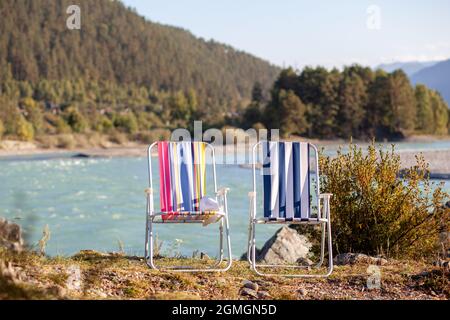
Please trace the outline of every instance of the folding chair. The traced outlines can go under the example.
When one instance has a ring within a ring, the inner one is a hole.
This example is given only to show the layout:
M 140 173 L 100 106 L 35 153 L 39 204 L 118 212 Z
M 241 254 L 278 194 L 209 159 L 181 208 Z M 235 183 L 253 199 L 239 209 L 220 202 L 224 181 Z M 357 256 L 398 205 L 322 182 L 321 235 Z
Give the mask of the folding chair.
M 249 193 L 250 203 L 248 247 L 247 257 L 252 270 L 262 276 L 274 276 L 282 274 L 266 273 L 259 270 L 266 268 L 305 268 L 305 266 L 295 265 L 284 265 L 256 264 L 256 224 L 294 224 L 321 225 L 321 252 L 320 261 L 313 267 L 320 268 L 323 263 L 325 254 L 325 233 L 328 237 L 328 271 L 324 274 L 286 274 L 287 277 L 327 277 L 332 273 L 333 267 L 330 212 L 330 200 L 331 194 L 320 194 L 319 179 L 318 154 L 317 148 L 312 144 L 300 142 L 276 142 L 260 141 L 253 146 L 253 191 Z M 257 159 L 262 159 L 256 155 L 261 155 L 262 148 L 263 203 L 264 217 L 257 217 L 257 180 L 256 165 Z M 316 158 L 311 166 L 311 155 Z M 314 191 L 312 184 L 314 178 L 316 187 Z
M 156 142 L 148 147 L 149 188 L 146 189 L 147 197 L 146 224 L 145 257 L 148 266 L 154 269 L 168 269 L 181 272 L 218 271 L 226 271 L 231 267 L 232 261 L 227 202 L 227 187 L 217 191 L 217 186 L 214 148 L 209 144 L 202 142 Z M 158 223 L 215 223 L 219 222 L 219 254 L 216 263 L 212 266 L 205 268 L 196 268 L 188 266 L 175 266 L 160 268 L 156 267 L 154 259 L 154 241 L 153 224 Z M 201 211 L 200 202 L 206 193 L 206 149 L 211 151 L 215 199 L 219 205 L 219 211 Z M 160 202 L 160 211 L 155 213 L 153 193 L 152 150 L 155 146 L 158 151 L 158 156 L 160 184 L 159 188 Z M 224 226 L 226 234 L 228 260 L 225 267 L 219 268 L 224 258 Z

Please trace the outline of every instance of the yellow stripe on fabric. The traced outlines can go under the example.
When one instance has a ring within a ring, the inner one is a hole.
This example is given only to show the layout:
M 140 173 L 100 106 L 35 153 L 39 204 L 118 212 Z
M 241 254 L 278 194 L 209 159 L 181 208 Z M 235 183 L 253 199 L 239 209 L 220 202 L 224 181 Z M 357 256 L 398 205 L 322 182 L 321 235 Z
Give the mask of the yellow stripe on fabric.
M 175 183 L 176 201 L 176 209 L 177 211 L 181 209 L 181 192 L 180 187 L 181 189 L 180 180 L 180 166 L 178 154 L 178 146 L 175 142 L 173 145 L 174 169 L 175 169 L 174 176 Z

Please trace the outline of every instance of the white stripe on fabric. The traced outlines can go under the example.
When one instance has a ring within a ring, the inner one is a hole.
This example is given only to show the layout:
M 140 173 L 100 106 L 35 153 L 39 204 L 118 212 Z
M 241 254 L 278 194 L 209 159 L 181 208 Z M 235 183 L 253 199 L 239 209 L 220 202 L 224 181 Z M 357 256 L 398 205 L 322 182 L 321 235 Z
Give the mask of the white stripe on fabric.
M 293 174 L 293 167 L 292 142 L 285 142 L 285 178 L 286 186 L 285 190 L 286 194 L 286 218 L 294 218 L 294 197 Z
M 171 184 L 172 204 L 172 209 L 173 211 L 177 211 L 177 201 L 176 172 L 176 161 L 175 157 L 176 157 L 174 149 L 174 144 L 169 142 L 168 146 L 169 154 L 170 170 L 171 174 L 170 176 Z
M 195 197 L 194 190 L 193 166 L 192 144 L 191 142 L 182 142 L 183 150 L 183 159 L 185 163 L 185 165 L 187 169 L 188 180 L 187 185 L 189 189 L 188 195 L 189 193 L 190 199 L 189 204 L 184 204 L 186 210 L 193 211 L 193 206 Z M 186 183 L 183 184 L 186 186 Z
M 273 218 L 279 218 L 279 147 L 277 142 L 270 142 L 270 153 L 271 187 L 271 200 L 270 204 L 271 216 Z
M 308 155 L 309 143 L 300 143 L 300 173 L 301 207 L 301 218 L 309 218 L 309 178 L 308 180 L 309 172 L 309 159 Z

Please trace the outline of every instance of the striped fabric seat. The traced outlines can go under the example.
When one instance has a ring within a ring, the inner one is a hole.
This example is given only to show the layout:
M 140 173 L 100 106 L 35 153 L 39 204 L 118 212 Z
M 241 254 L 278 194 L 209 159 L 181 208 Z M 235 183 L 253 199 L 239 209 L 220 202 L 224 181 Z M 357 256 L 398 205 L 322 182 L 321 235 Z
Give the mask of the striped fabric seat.
M 206 144 L 202 142 L 158 142 L 159 169 L 160 175 L 160 204 L 163 220 L 203 220 L 212 215 L 216 214 L 216 212 L 200 212 L 200 199 L 205 196 L 206 184 Z
M 310 146 L 308 143 L 296 142 L 263 142 L 263 163 L 264 213 L 264 218 L 269 221 L 278 220 L 283 220 L 308 221 L 312 219 L 311 214 L 310 170 Z

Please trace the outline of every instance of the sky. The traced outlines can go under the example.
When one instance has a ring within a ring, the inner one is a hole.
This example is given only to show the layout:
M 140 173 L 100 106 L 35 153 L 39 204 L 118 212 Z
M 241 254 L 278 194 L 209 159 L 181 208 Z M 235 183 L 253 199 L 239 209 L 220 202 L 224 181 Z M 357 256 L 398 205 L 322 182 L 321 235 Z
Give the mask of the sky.
M 307 65 L 314 66 L 337 67 L 357 63 L 374 67 L 381 63 L 444 60 L 450 58 L 450 0 L 444 0 L 394 0 L 373 0 L 318 0 L 314 1 L 300 0 L 171 0 L 121 0 L 125 5 L 135 8 L 137 12 L 152 21 L 184 28 L 199 37 L 225 43 L 284 67 L 290 66 L 300 69 Z

